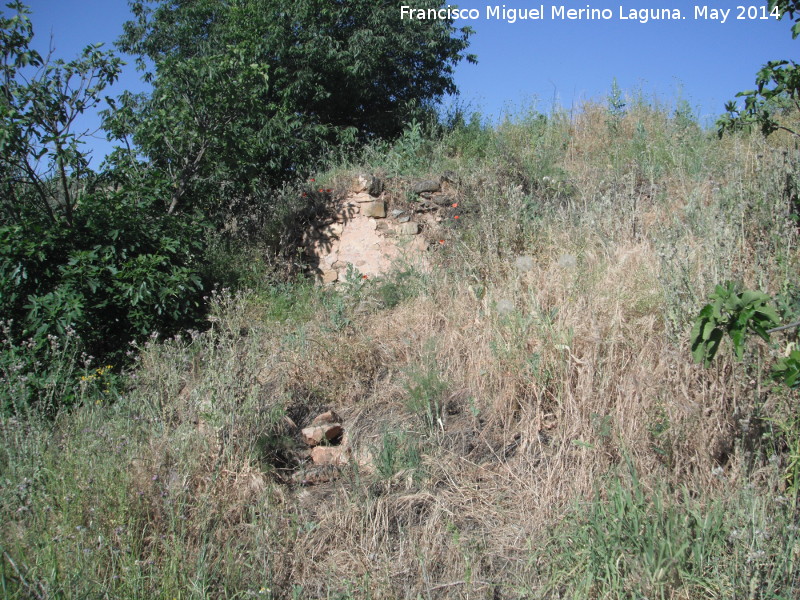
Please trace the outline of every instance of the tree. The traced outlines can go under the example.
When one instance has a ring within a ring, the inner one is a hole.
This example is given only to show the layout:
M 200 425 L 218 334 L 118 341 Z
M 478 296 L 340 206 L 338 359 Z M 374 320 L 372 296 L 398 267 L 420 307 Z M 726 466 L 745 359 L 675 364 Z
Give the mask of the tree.
M 135 56 L 154 90 L 148 97 L 123 97 L 125 122 L 109 119 L 109 128 L 118 136 L 131 135 L 137 148 L 158 167 L 168 172 L 174 182 L 169 211 L 173 211 L 188 198 L 212 211 L 265 186 L 274 186 L 305 172 L 327 147 L 378 137 L 390 138 L 401 134 L 404 125 L 445 94 L 454 93 L 453 68 L 461 59 L 476 60 L 464 53 L 471 30 L 454 28 L 450 20 L 413 21 L 400 19 L 400 3 L 383 0 L 300 0 L 290 3 L 277 0 L 131 0 L 133 19 L 126 24 L 118 47 Z M 428 0 L 423 6 L 440 7 L 442 2 Z
M 89 170 L 87 156 L 80 146 L 83 133 L 74 131 L 75 117 L 100 103 L 102 90 L 116 79 L 122 60 L 96 45 L 88 46 L 78 59 L 68 62 L 43 57 L 29 47 L 34 35 L 27 8 L 19 2 L 10 3 L 11 14 L 0 14 L 0 190 L 0 377 L 28 383 L 0 388 L 0 411 L 37 402 L 43 387 L 75 369 L 63 369 L 62 358 L 54 349 L 60 340 L 69 340 L 70 347 L 117 366 L 124 363 L 128 343 L 157 331 L 169 334 L 185 326 L 197 324 L 205 287 L 197 264 L 206 227 L 199 221 L 165 214 L 162 197 L 169 197 L 168 182 L 152 176 L 136 178 L 135 185 L 117 185 L 134 180 L 122 171 L 133 163 L 118 162 L 114 175 L 104 181 Z M 78 396 L 66 393 L 55 400 L 66 404 Z
M 778 130 L 785 131 L 800 138 L 800 133 L 782 123 L 778 116 L 792 110 L 800 111 L 800 64 L 790 60 L 769 61 L 756 75 L 756 89 L 740 92 L 736 96 L 744 99 L 744 107 L 742 111 L 733 100 L 725 105 L 726 114 L 718 120 L 719 135 L 723 135 L 727 131 L 734 131 L 757 125 L 766 137 Z M 771 13 L 782 18 L 787 15 L 796 22 L 792 27 L 792 35 L 795 40 L 800 34 L 800 0 L 768 0 L 768 8 Z
M 60 223 L 70 228 L 74 223 L 75 192 L 81 181 L 88 173 L 88 159 L 80 147 L 82 140 L 89 132 L 75 132 L 75 119 L 82 113 L 99 105 L 103 89 L 115 81 L 121 69 L 122 61 L 111 52 L 101 50 L 99 45 L 87 46 L 78 59 L 67 62 L 42 56 L 29 47 L 33 34 L 28 9 L 17 0 L 6 5 L 14 14 L 0 16 L 0 120 L 0 185 L 3 191 L 0 209 L 7 222 L 23 223 L 43 217 L 51 224 Z

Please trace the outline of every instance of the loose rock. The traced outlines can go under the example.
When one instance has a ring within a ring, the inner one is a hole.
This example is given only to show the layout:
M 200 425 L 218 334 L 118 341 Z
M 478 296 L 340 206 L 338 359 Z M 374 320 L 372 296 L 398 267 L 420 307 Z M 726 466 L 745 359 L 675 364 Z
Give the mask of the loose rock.
M 417 194 L 421 194 L 427 192 L 436 192 L 440 190 L 440 182 L 436 180 L 424 180 L 415 183 L 412 187 L 412 192 Z
M 374 198 L 367 192 L 360 192 L 353 195 L 350 199 L 351 202 L 362 203 L 373 202 Z
M 327 424 L 334 424 L 341 423 L 341 419 L 335 411 L 331 410 L 316 416 L 312 422 L 312 426 L 315 426 Z
M 314 464 L 318 466 L 345 466 L 348 461 L 347 449 L 338 446 L 334 447 L 328 446 L 317 446 L 311 450 L 311 459 Z
M 364 216 L 376 218 L 385 218 L 386 214 L 385 209 L 385 203 L 382 201 L 375 201 L 368 204 L 363 205 L 362 209 L 362 213 Z
M 371 183 L 370 179 L 366 176 L 362 174 L 357 177 L 354 182 L 350 190 L 355 193 L 359 193 L 367 191 Z
M 325 441 L 329 442 L 333 442 L 340 438 L 343 432 L 343 428 L 339 423 L 333 424 L 325 424 L 304 428 L 301 432 L 304 442 L 309 446 L 317 446 Z

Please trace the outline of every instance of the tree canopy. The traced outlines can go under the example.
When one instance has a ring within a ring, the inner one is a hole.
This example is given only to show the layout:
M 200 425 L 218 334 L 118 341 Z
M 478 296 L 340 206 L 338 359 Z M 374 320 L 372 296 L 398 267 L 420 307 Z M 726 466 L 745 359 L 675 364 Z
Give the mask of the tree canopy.
M 138 57 L 138 64 L 154 87 L 150 96 L 124 96 L 121 108 L 108 123 L 115 136 L 131 135 L 139 151 L 171 174 L 175 181 L 171 210 L 190 196 L 223 199 L 226 194 L 247 195 L 254 186 L 275 185 L 306 170 L 327 147 L 378 137 L 389 138 L 399 135 L 405 124 L 444 95 L 457 92 L 453 79 L 454 66 L 464 59 L 475 61 L 475 56 L 465 54 L 471 30 L 455 28 L 449 20 L 423 21 L 400 19 L 400 3 L 383 0 L 301 0 L 291 3 L 275 0 L 132 0 L 133 19 L 126 23 L 118 48 Z M 424 5 L 441 6 L 441 2 L 429 1 Z
M 725 107 L 726 113 L 718 120 L 719 134 L 723 135 L 726 131 L 733 131 L 757 125 L 765 136 L 769 135 L 780 129 L 800 138 L 800 132 L 786 126 L 778 117 L 782 114 L 793 111 L 800 111 L 800 65 L 792 60 L 771 60 L 759 70 L 756 76 L 756 88 L 740 92 L 736 96 L 744 99 L 744 108 L 740 109 L 735 100 L 728 102 Z M 795 22 L 792 28 L 792 36 L 795 40 L 800 34 L 800 0 L 768 0 L 768 9 L 782 18 L 787 15 Z
M 88 175 L 88 158 L 80 146 L 89 132 L 76 130 L 75 121 L 80 114 L 95 108 L 100 104 L 102 91 L 116 80 L 121 69 L 121 60 L 98 45 L 86 45 L 80 57 L 68 62 L 41 55 L 30 47 L 33 31 L 28 8 L 19 1 L 8 3 L 9 14 L 0 14 L 0 175 L 0 188 L 4 191 L 0 203 L 0 214 L 6 222 L 27 225 L 44 219 L 48 224 L 74 225 L 75 188 Z
M 27 7 L 15 0 L 0 15 L 0 173 L 0 355 L 0 366 L 12 364 L 31 380 L 30 393 L 60 377 L 55 340 L 69 338 L 70 348 L 121 365 L 131 339 L 141 339 L 154 331 L 171 332 L 198 321 L 204 284 L 197 263 L 205 230 L 202 223 L 166 214 L 162 199 L 168 183 L 155 177 L 121 188 L 91 172 L 82 142 L 89 132 L 76 128 L 77 116 L 100 105 L 103 90 L 117 79 L 122 60 L 97 45 L 88 45 L 78 57 L 69 61 L 43 56 L 31 47 L 34 32 Z M 8 396 L 0 393 L 0 413 L 7 408 Z M 59 401 L 67 405 L 76 398 L 65 393 Z M 22 404 L 34 402 L 34 396 L 14 399 Z

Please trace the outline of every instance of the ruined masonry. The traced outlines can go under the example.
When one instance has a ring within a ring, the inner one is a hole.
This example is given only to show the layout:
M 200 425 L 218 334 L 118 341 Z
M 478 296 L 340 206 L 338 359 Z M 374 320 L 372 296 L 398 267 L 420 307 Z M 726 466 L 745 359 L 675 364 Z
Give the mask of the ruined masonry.
M 429 242 L 424 233 L 431 233 L 442 220 L 441 210 L 452 197 L 441 190 L 444 179 L 418 182 L 412 185 L 411 191 L 418 195 L 419 202 L 404 203 L 384 191 L 383 184 L 378 178 L 361 175 L 355 182 L 346 196 L 333 207 L 333 212 L 307 233 L 304 240 L 307 253 L 316 267 L 316 277 L 321 283 L 330 284 L 346 279 L 349 264 L 362 276 L 373 277 L 387 273 L 394 266 L 412 266 L 425 270 L 429 264 L 426 255 Z

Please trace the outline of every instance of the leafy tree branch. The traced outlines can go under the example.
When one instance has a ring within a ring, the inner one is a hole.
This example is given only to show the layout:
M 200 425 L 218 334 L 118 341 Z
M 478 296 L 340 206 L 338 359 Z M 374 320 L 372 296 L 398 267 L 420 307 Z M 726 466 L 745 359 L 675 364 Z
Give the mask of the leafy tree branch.
M 786 125 L 780 117 L 788 112 L 795 111 L 800 112 L 800 65 L 792 60 L 775 60 L 769 62 L 758 71 L 755 83 L 755 89 L 739 92 L 736 97 L 744 100 L 743 108 L 739 107 L 736 101 L 731 101 L 725 104 L 725 113 L 717 122 L 719 134 L 746 129 L 757 126 L 766 137 L 777 131 L 783 131 L 800 138 L 800 132 Z M 795 40 L 800 34 L 800 0 L 769 0 L 768 7 L 772 14 L 781 18 L 787 15 L 796 22 L 792 27 L 792 36 Z

